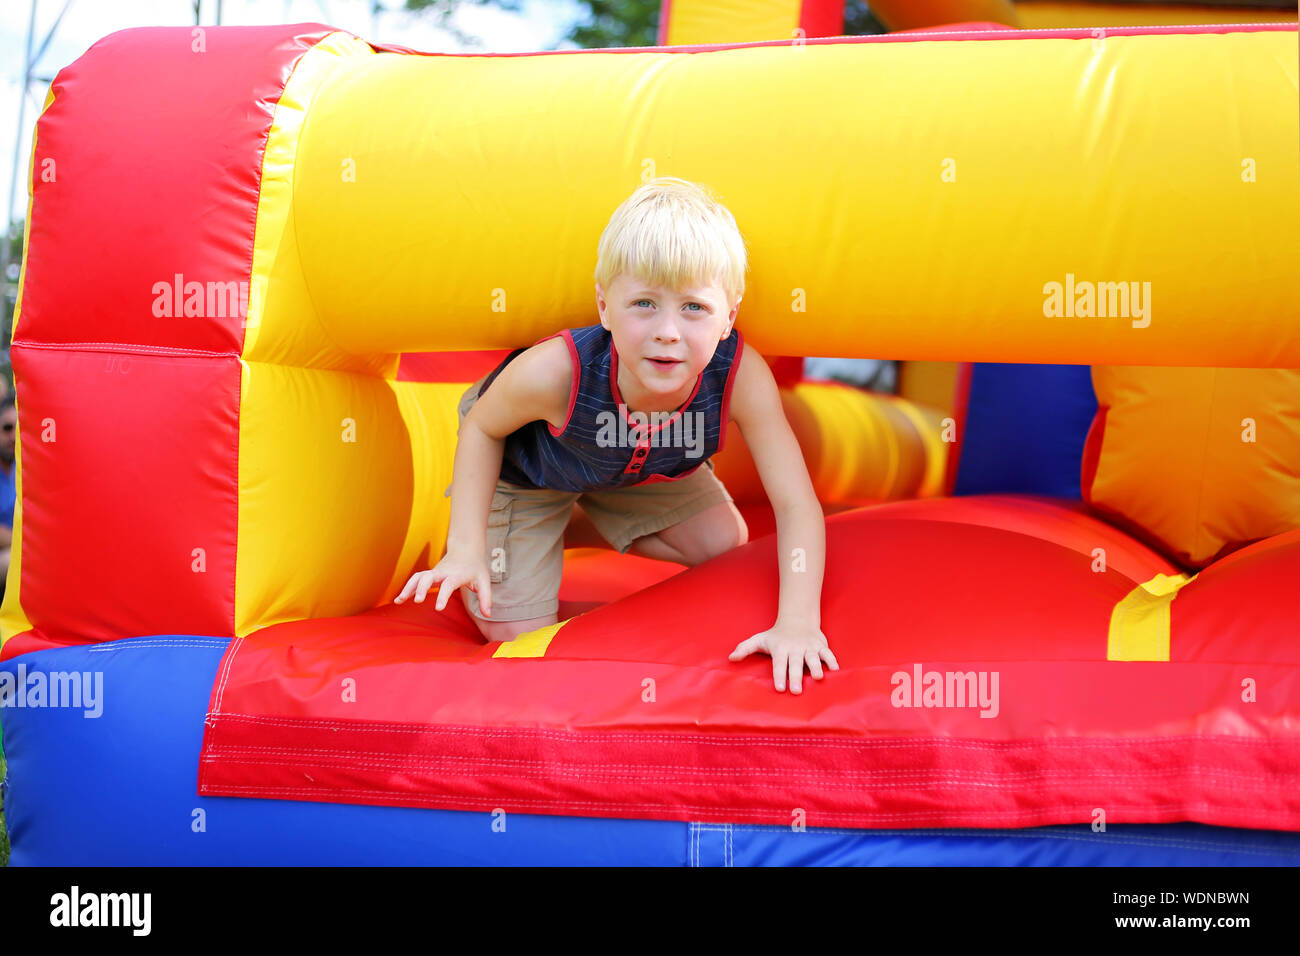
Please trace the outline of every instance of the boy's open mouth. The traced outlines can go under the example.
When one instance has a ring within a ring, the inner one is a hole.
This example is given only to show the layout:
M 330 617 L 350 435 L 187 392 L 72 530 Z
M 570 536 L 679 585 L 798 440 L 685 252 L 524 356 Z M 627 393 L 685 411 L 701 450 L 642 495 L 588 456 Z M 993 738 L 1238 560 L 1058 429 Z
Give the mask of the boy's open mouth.
M 682 363 L 678 360 L 649 358 L 648 361 L 655 366 L 662 369 L 668 369 L 673 367 L 678 364 Z

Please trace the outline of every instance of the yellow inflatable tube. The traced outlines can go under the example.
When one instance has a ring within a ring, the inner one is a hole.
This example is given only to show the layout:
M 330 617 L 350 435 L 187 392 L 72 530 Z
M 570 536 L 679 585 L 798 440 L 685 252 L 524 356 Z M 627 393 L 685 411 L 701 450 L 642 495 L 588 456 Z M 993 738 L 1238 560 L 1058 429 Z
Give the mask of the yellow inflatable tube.
M 864 503 L 941 494 L 949 446 L 943 440 L 942 416 L 938 411 L 889 395 L 870 393 L 845 385 L 809 382 L 780 390 L 784 412 L 798 441 L 817 496 L 824 505 Z M 740 430 L 729 425 L 724 449 L 715 458 L 715 471 L 737 503 L 760 503 L 766 501 L 765 492 Z
M 302 273 L 318 320 L 337 347 L 359 354 L 519 345 L 594 316 L 592 277 L 597 239 L 612 209 L 648 175 L 679 175 L 715 185 L 736 215 L 751 248 L 751 274 L 740 319 L 753 345 L 765 353 L 1031 362 L 1300 367 L 1300 257 L 1295 32 L 1266 32 L 778 45 L 683 53 L 586 52 L 507 56 L 364 55 L 346 58 L 326 76 L 301 131 L 292 206 Z M 851 109 L 819 92 L 831 88 L 869 91 Z

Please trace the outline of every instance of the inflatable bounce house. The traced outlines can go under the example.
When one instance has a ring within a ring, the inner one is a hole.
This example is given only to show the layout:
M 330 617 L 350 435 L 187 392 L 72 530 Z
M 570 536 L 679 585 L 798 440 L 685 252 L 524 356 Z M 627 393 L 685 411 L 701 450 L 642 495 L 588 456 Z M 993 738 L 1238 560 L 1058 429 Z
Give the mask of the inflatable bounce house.
M 13 864 L 752 863 L 1300 863 L 1300 262 L 1296 27 L 1280 23 L 1021 29 L 986 3 L 933 4 L 946 28 L 846 38 L 837 4 L 772 0 L 752 35 L 699 42 L 736 5 L 673 0 L 658 47 L 508 55 L 433 55 L 371 43 L 322 25 L 134 29 L 107 36 L 57 75 L 36 129 L 21 297 L 12 352 L 20 423 L 19 507 L 4 605 L 0 695 Z M 392 603 L 408 577 L 437 563 L 446 535 L 458 396 L 511 349 L 593 321 L 596 241 L 613 208 L 651 174 L 708 183 L 734 212 L 752 251 L 739 328 L 772 365 L 828 519 L 821 625 L 842 667 L 794 694 L 775 692 L 766 655 L 729 662 L 731 648 L 774 622 L 781 560 L 774 521 L 740 434 L 732 433 L 716 467 L 750 523 L 749 543 L 689 570 L 569 539 L 559 623 L 508 643 L 484 643 L 459 602 Z M 804 356 L 905 360 L 900 396 L 802 379 Z

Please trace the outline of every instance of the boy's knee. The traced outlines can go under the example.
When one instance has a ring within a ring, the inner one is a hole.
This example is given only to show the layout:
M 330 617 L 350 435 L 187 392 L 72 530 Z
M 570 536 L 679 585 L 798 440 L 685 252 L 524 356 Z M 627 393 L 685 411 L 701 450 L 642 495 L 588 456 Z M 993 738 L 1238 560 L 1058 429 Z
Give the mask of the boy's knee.
M 477 616 L 470 610 L 470 600 L 466 589 L 460 588 L 460 593 L 467 612 L 478 628 L 481 635 L 489 642 L 512 641 L 522 634 L 558 622 L 558 613 L 523 620 L 511 621 L 490 621 Z
M 522 634 L 553 624 L 557 623 L 558 615 L 553 614 L 548 616 L 518 621 L 501 621 L 493 622 L 475 618 L 476 623 L 483 637 L 490 642 L 513 641 Z
M 748 542 L 748 530 L 746 522 L 732 503 L 718 504 L 704 515 L 693 536 L 682 542 L 680 546 L 689 566 L 694 566 L 726 553 Z
M 725 509 L 720 509 L 720 514 L 726 515 L 719 522 L 724 530 L 714 539 L 716 551 L 706 556 L 705 560 L 728 552 L 736 548 L 748 543 L 748 527 L 743 517 L 733 503 L 728 503 Z

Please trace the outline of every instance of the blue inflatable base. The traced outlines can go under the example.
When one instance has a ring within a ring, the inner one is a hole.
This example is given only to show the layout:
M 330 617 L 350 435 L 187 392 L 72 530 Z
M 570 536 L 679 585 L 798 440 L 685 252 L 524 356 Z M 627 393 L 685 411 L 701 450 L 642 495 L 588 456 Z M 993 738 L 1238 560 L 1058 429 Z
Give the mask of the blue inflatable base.
M 102 675 L 91 707 L 17 707 L 11 698 L 0 707 L 7 772 L 4 807 L 12 845 L 10 865 L 669 865 L 775 865 L 1212 866 L 1300 864 L 1300 834 L 1194 825 L 1114 825 L 1097 834 L 1087 825 L 1008 830 L 963 829 L 887 830 L 810 829 L 800 832 L 777 827 L 509 814 L 494 831 L 492 815 L 471 812 L 196 796 L 198 759 L 209 692 L 227 640 L 203 637 L 159 636 L 31 653 L 0 665 L 16 681 L 17 670 Z

